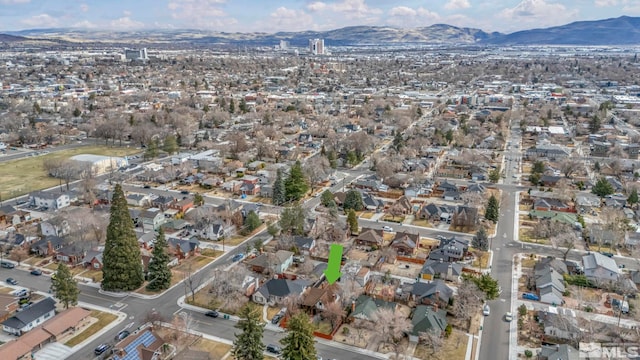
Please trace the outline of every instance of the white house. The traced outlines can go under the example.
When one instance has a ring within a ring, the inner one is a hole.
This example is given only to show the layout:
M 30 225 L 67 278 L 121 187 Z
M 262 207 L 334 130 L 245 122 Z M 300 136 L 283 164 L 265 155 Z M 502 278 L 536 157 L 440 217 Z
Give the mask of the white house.
M 31 204 L 38 207 L 45 207 L 49 209 L 55 210 L 60 209 L 66 207 L 70 205 L 70 199 L 67 193 L 47 192 L 42 191 L 31 194 Z
M 154 231 L 158 230 L 163 223 L 164 223 L 165 219 L 164 215 L 161 209 L 157 208 L 149 208 L 141 213 L 140 220 L 142 220 L 143 228 L 145 232 L 150 231 Z
M 46 297 L 46 298 L 23 310 L 17 313 L 12 317 L 6 320 L 2 323 L 3 327 L 3 331 L 18 336 L 33 329 L 35 327 L 41 324 L 55 315 L 55 301 L 50 297 Z
M 600 282 L 617 281 L 619 277 L 619 270 L 615 260 L 611 258 L 596 252 L 583 256 L 584 275 L 590 280 Z

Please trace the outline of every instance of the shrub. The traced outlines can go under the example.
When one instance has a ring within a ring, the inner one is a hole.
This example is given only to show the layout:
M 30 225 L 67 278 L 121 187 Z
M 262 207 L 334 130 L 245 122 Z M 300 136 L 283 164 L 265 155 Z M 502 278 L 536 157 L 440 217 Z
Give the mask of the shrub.
M 526 358 L 532 358 L 533 354 L 532 351 L 527 349 L 527 350 L 524 351 L 524 354 Z
M 527 310 L 526 305 L 522 304 L 522 305 L 518 307 L 518 312 L 520 316 L 525 316 L 527 314 Z
M 452 327 L 451 324 L 447 324 L 446 328 L 445 329 L 445 337 L 447 337 L 447 338 L 451 335 L 452 331 Z

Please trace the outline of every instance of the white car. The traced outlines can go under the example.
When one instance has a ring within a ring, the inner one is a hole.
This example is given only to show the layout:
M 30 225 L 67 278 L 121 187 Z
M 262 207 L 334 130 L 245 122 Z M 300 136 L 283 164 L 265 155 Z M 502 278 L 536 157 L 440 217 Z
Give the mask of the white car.
M 505 321 L 510 322 L 513 320 L 513 316 L 511 312 L 507 312 L 505 315 Z
M 392 227 L 388 226 L 383 226 L 382 229 L 384 232 L 392 232 L 394 231 Z
M 483 308 L 483 315 L 485 316 L 489 316 L 490 314 L 490 308 L 488 304 L 485 304 Z

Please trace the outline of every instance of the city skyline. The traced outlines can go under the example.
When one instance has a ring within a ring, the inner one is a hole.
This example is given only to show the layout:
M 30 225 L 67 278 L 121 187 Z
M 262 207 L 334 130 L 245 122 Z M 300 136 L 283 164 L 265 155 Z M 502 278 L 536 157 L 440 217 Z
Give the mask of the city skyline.
M 282 0 L 270 2 L 251 0 L 168 0 L 160 1 L 142 0 L 134 2 L 115 0 L 108 2 L 70 0 L 66 2 L 43 0 L 0 0 L 0 32 L 44 28 L 68 28 L 108 30 L 196 29 L 232 32 L 269 32 L 315 30 L 320 31 L 360 25 L 389 26 L 407 28 L 428 26 L 439 23 L 507 33 L 520 30 L 561 25 L 576 21 L 601 19 L 622 16 L 640 16 L 640 2 L 632 0 L 440 0 L 427 1 L 409 0 L 391 2 L 384 0 L 333 0 L 319 1 L 297 0 Z

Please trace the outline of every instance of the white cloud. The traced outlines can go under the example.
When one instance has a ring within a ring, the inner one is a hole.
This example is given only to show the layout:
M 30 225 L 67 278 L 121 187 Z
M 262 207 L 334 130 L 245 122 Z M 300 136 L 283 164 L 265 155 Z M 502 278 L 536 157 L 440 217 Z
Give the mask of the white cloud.
M 72 25 L 71 26 L 71 27 L 76 28 L 97 28 L 97 25 L 87 20 L 82 20 L 84 21 L 81 21 Z
M 140 28 L 144 26 L 143 22 L 136 21 L 126 16 L 110 21 L 110 24 L 109 22 L 110 27 L 115 29 L 122 30 L 127 30 L 131 29 Z
M 270 28 L 274 31 L 280 31 L 284 30 L 289 31 L 297 31 L 308 30 L 314 28 L 313 19 L 314 17 L 302 10 L 297 10 L 284 7 L 280 7 L 270 14 L 270 18 L 268 22 Z
M 614 6 L 618 5 L 618 0 L 595 0 L 594 5 L 597 7 L 607 7 Z
M 131 17 L 132 13 L 130 12 L 132 11 L 126 10 L 123 11 L 123 16 L 126 17 Z
M 558 3 L 548 2 L 545 0 L 523 0 L 513 8 L 506 8 L 499 13 L 497 17 L 507 20 L 506 26 L 510 26 L 515 28 L 508 30 L 521 29 L 535 27 L 537 28 L 564 24 L 574 19 L 574 16 L 578 14 L 576 9 L 569 9 L 563 5 Z
M 445 9 L 452 10 L 466 9 L 471 7 L 469 0 L 449 0 L 444 6 Z
M 59 26 L 59 20 L 47 14 L 43 13 L 43 14 L 36 15 L 26 19 L 20 20 L 23 24 L 31 27 L 40 28 L 46 28 L 55 27 Z
M 228 17 L 226 13 L 222 10 L 221 5 L 227 2 L 225 0 L 172 0 L 167 4 L 168 9 L 172 11 L 171 15 L 173 19 L 179 20 L 183 21 L 185 26 L 197 28 L 221 28 L 238 23 L 235 19 Z
M 31 1 L 29 0 L 0 0 L 0 4 L 5 5 L 23 4 L 28 3 Z
M 404 6 L 398 6 L 389 10 L 389 17 L 387 20 L 388 24 L 400 27 L 420 27 L 443 20 L 438 14 L 422 7 L 416 9 Z
M 372 15 L 377 15 L 382 14 L 382 10 L 377 8 L 372 8 L 368 6 L 364 0 L 342 0 L 331 3 L 327 3 L 318 1 L 310 3 L 307 7 L 308 10 L 313 12 L 326 11 L 337 13 L 348 19 L 360 18 L 366 18 Z
M 327 8 L 327 4 L 323 2 L 317 1 L 318 2 L 313 2 L 308 5 L 307 8 L 308 10 L 313 12 L 316 11 L 321 11 L 326 9 Z
M 89 8 L 90 7 L 86 4 L 81 4 L 80 6 L 80 10 L 83 12 L 88 12 Z

